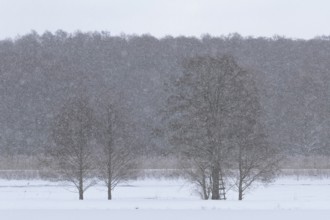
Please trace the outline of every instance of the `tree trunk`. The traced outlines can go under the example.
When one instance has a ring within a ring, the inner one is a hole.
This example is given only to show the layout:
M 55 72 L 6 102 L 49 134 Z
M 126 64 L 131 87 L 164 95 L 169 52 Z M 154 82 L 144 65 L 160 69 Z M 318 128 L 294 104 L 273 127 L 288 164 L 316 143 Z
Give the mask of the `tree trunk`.
M 107 187 L 108 189 L 108 200 L 112 200 L 112 190 L 111 183 L 110 180 Z
M 79 200 L 83 200 L 84 198 L 83 193 L 84 195 L 84 192 L 82 188 L 80 186 L 79 189 Z
M 243 147 L 239 146 L 239 153 L 238 157 L 239 155 L 238 161 L 239 168 L 238 172 L 239 170 L 239 174 L 238 191 L 238 200 L 242 200 L 243 198 L 243 166 L 242 162 L 243 164 L 242 152 L 242 148 Z
M 107 172 L 107 182 L 108 196 L 108 200 L 111 200 L 112 198 L 112 191 L 111 193 L 112 189 L 112 144 L 110 141 L 108 147 L 109 148 L 108 155 Z
M 79 191 L 79 200 L 84 200 L 84 191 L 80 190 Z
M 239 180 L 238 192 L 239 196 L 238 194 L 238 200 L 242 200 L 243 198 L 243 191 L 242 182 L 243 181 Z
M 219 174 L 220 170 L 218 166 L 219 165 L 215 166 L 212 170 L 212 195 L 211 199 L 214 200 L 220 200 L 220 189 L 219 182 L 220 178 Z
M 207 190 L 207 186 L 205 178 L 206 178 L 204 174 L 203 176 L 202 183 L 203 196 L 203 200 L 208 200 L 209 196 Z
M 79 177 L 79 190 L 78 188 L 79 194 L 79 200 L 83 200 L 84 199 L 83 196 L 84 192 L 83 183 L 83 178 L 82 169 L 81 169 Z

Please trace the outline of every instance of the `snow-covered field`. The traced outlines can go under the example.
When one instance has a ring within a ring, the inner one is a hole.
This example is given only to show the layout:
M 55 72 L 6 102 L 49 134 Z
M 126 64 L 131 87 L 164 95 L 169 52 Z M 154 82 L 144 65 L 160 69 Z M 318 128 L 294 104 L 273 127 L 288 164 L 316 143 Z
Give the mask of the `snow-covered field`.
M 230 192 L 226 201 L 202 201 L 194 191 L 193 187 L 182 180 L 159 180 L 153 179 L 133 181 L 118 186 L 114 192 L 114 199 L 110 201 L 106 200 L 106 188 L 101 185 L 94 186 L 85 193 L 85 201 L 77 200 L 78 195 L 74 192 L 74 188 L 60 183 L 36 180 L 32 181 L 18 181 L 0 180 L 0 219 L 8 220 L 29 219 L 45 219 L 49 220 L 76 219 L 82 220 L 93 219 L 171 219 L 203 219 L 207 218 L 238 219 L 297 219 L 301 220 L 313 218 L 318 219 L 330 219 L 330 179 L 320 179 L 302 178 L 298 179 L 293 178 L 282 178 L 267 186 L 260 186 L 248 192 L 244 201 L 236 201 L 236 192 Z

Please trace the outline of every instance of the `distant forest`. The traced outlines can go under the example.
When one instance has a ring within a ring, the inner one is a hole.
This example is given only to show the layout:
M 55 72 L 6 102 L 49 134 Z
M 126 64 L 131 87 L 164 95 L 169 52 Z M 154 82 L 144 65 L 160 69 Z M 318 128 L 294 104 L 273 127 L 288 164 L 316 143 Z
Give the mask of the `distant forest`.
M 243 37 L 238 34 L 216 37 L 206 35 L 200 38 L 190 37 L 173 37 L 169 36 L 159 39 L 149 35 L 136 36 L 132 35 L 113 36 L 107 32 L 75 33 L 68 33 L 60 30 L 54 33 L 46 32 L 40 35 L 35 32 L 12 39 L 0 40 L 0 151 L 2 156 L 11 155 L 29 155 L 42 153 L 49 144 L 50 132 L 54 119 L 65 102 L 72 97 L 83 95 L 93 105 L 103 100 L 114 99 L 125 109 L 125 121 L 131 122 L 131 132 L 136 153 L 143 155 L 171 155 L 176 149 L 161 135 L 154 134 L 162 128 L 162 112 L 166 108 L 169 91 L 168 85 L 182 75 L 182 63 L 185 59 L 200 56 L 216 56 L 229 55 L 235 58 L 240 65 L 254 74 L 262 108 L 262 115 L 269 143 L 278 148 L 287 155 L 303 155 L 330 154 L 330 37 L 320 37 L 309 40 L 289 39 L 283 37 L 263 38 Z

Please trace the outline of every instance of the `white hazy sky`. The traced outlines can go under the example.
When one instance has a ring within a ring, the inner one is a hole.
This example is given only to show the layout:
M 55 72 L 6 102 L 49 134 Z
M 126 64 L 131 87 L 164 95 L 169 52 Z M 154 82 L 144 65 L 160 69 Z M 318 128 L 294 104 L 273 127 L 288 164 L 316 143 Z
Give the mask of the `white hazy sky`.
M 122 33 L 131 34 L 139 34 L 148 33 L 157 37 L 162 37 L 168 35 L 179 36 L 177 35 L 195 36 L 199 37 L 203 34 L 208 33 L 214 36 L 225 35 L 236 32 L 244 36 L 270 36 L 279 35 L 294 38 L 301 38 L 308 39 L 322 35 L 330 35 L 330 0 L 0 0 L 0 39 L 25 34 L 33 30 L 42 33 L 47 30 L 54 32 L 59 29 L 71 32 L 78 30 L 87 31 L 107 31 L 114 35 L 118 35 Z

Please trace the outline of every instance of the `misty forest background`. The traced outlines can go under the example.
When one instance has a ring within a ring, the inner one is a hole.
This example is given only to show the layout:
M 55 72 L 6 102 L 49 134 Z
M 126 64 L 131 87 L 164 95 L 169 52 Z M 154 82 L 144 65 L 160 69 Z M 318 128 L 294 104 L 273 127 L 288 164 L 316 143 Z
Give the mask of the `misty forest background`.
M 185 59 L 203 55 L 215 56 L 228 55 L 233 56 L 240 65 L 254 74 L 262 108 L 262 117 L 267 133 L 267 142 L 279 149 L 286 158 L 281 164 L 281 168 L 330 168 L 330 106 L 330 37 L 320 37 L 309 40 L 289 39 L 282 37 L 265 38 L 243 37 L 238 34 L 216 37 L 206 35 L 200 38 L 188 37 L 166 37 L 159 39 L 149 35 L 135 36 L 113 36 L 105 32 L 82 33 L 78 32 L 71 34 L 60 30 L 55 33 L 46 32 L 40 35 L 35 32 L 12 39 L 0 40 L 0 169 L 41 169 L 45 166 L 40 161 L 50 143 L 50 135 L 53 122 L 65 102 L 71 98 L 82 95 L 88 99 L 92 106 L 103 100 L 113 100 L 120 105 L 126 121 L 130 124 L 129 136 L 132 150 L 136 158 L 140 158 L 140 168 L 177 168 L 176 149 L 161 133 L 162 123 L 162 113 L 166 107 L 169 94 L 168 85 L 182 75 L 182 63 Z

